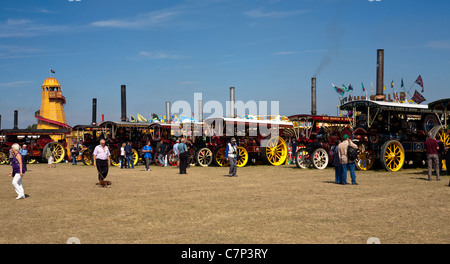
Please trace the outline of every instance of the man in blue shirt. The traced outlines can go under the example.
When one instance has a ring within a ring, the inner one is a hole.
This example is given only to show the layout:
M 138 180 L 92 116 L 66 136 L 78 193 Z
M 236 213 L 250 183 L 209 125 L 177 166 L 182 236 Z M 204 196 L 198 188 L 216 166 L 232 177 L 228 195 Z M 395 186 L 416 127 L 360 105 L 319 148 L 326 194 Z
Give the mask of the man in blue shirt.
M 150 162 L 152 158 L 151 152 L 153 151 L 151 145 L 150 147 L 151 142 L 149 141 L 147 141 L 147 144 L 143 147 L 142 151 L 144 154 L 145 165 L 146 171 L 150 171 L 149 167 L 150 163 Z
M 131 165 L 131 166 L 134 170 L 133 156 L 131 142 L 128 142 L 126 146 L 123 148 L 125 149 L 126 163 L 127 168 L 130 168 L 130 163 Z
M 181 141 L 178 146 L 178 150 L 180 161 L 180 167 L 179 165 L 180 170 L 180 174 L 187 174 L 186 170 L 188 163 L 188 158 L 189 154 L 187 146 L 185 143 L 186 142 L 184 138 L 182 138 Z

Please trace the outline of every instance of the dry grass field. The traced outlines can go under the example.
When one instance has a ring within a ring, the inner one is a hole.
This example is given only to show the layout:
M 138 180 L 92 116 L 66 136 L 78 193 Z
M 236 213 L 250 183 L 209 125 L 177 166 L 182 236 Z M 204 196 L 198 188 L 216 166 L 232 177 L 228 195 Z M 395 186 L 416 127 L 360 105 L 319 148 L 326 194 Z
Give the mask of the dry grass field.
M 152 172 L 146 172 L 142 165 L 133 170 L 122 170 L 113 166 L 107 179 L 112 181 L 111 189 L 96 187 L 97 177 L 95 167 L 82 165 L 74 166 L 70 164 L 57 164 L 56 168 L 48 169 L 46 164 L 28 165 L 29 171 L 22 180 L 27 198 L 23 200 L 15 200 L 16 195 L 9 176 L 10 166 L 0 166 L 0 244 L 34 243 L 43 244 L 63 244 L 71 237 L 78 237 L 82 244 L 131 244 L 140 243 L 177 244 L 215 244 L 230 243 L 255 244 L 352 243 L 363 244 L 371 237 L 378 237 L 382 244 L 450 243 L 450 197 L 449 176 L 444 176 L 441 181 L 427 182 L 425 169 L 408 169 L 395 174 L 382 171 L 357 172 L 358 186 L 334 184 L 334 172 L 332 168 L 321 171 L 311 169 L 302 171 L 291 165 L 278 167 L 268 166 L 250 166 L 238 169 L 238 177 L 226 177 L 228 168 L 210 167 L 206 168 L 190 167 L 187 175 L 179 175 L 177 168 L 164 168 L 152 166 Z

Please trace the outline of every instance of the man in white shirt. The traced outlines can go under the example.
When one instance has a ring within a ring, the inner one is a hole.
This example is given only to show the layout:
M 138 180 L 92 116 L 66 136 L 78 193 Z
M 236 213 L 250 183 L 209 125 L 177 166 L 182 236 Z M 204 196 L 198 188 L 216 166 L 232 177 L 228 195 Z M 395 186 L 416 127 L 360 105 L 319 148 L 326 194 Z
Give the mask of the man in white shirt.
M 97 168 L 99 181 L 100 181 L 104 180 L 107 176 L 109 167 L 111 163 L 110 162 L 110 152 L 108 147 L 107 147 L 104 139 L 100 139 L 100 145 L 96 146 L 93 153 L 94 162 L 94 166 L 98 167 Z

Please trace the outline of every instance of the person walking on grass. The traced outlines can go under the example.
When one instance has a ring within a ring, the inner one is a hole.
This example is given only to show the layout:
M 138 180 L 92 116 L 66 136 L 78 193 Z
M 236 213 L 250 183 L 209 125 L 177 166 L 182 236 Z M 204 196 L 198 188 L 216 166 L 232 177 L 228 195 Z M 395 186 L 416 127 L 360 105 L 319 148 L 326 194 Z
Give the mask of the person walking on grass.
M 142 152 L 144 153 L 143 157 L 145 161 L 145 169 L 146 171 L 150 171 L 149 167 L 152 157 L 151 153 L 153 152 L 151 145 L 150 146 L 151 142 L 149 141 L 147 141 L 147 144 L 143 147 Z
M 110 164 L 111 166 L 110 153 L 109 149 L 106 145 L 105 139 L 101 139 L 100 141 L 100 145 L 96 146 L 93 153 L 94 166 L 96 166 L 98 174 L 98 177 L 99 181 L 102 181 L 107 177 L 108 173 Z
M 438 157 L 439 147 L 437 140 L 435 140 L 430 132 L 428 132 L 428 137 L 424 144 L 424 148 L 426 153 L 427 159 L 428 178 L 428 182 L 432 180 L 432 174 L 433 164 L 434 162 L 434 166 L 437 177 L 437 181 L 441 181 L 440 177 L 439 162 L 440 162 Z
M 13 177 L 12 184 L 18 196 L 16 198 L 17 200 L 26 198 L 25 197 L 25 195 L 22 183 L 22 178 L 26 171 L 26 168 L 23 163 L 22 157 L 19 152 L 20 148 L 19 144 L 15 143 L 16 144 L 13 144 L 11 148 L 13 152 L 13 157 L 11 161 L 11 165 L 12 165 L 11 171 L 8 176 Z
M 349 147 L 356 149 L 358 149 L 357 145 L 351 141 L 349 136 L 344 134 L 343 138 L 344 140 L 338 145 L 338 149 L 339 159 L 342 166 L 342 177 L 340 183 L 346 185 L 347 183 L 347 172 L 349 169 L 352 183 L 352 185 L 359 185 L 356 183 L 355 164 L 355 160 L 349 156 Z
M 230 142 L 230 143 L 227 144 L 225 156 L 230 165 L 229 170 L 229 177 L 237 177 L 236 173 L 237 171 L 238 150 L 238 147 L 236 143 L 236 139 L 233 137 Z

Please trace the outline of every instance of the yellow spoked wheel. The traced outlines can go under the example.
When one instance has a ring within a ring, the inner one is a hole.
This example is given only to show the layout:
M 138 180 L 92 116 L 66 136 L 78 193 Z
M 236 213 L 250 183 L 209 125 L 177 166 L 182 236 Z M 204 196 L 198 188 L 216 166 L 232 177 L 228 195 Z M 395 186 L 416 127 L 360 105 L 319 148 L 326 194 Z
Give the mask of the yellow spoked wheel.
M 239 158 L 237 162 L 237 167 L 244 167 L 247 163 L 249 159 L 249 156 L 247 150 L 243 147 L 238 147 L 238 150 Z
M 214 158 L 214 162 L 217 166 L 224 167 L 229 165 L 228 159 L 227 161 L 225 156 L 226 148 L 227 147 L 219 147 L 215 152 Z
M 120 151 L 119 149 L 115 149 L 109 152 L 111 153 L 110 157 L 112 167 L 113 166 L 117 166 L 115 167 L 119 166 L 120 162 Z
M 139 158 L 139 153 L 134 149 L 132 149 L 132 156 L 133 164 L 135 167 L 138 162 Z
M 364 144 L 359 144 L 358 147 L 359 151 L 357 159 L 355 161 L 356 168 L 361 171 L 365 171 L 370 170 L 373 165 L 375 161 L 375 157 L 373 151 L 367 148 L 366 144 L 362 143 Z
M 0 153 L 0 164 L 4 164 L 7 163 L 7 157 L 5 153 L 1 152 Z
M 213 159 L 213 153 L 210 149 L 205 147 L 206 148 L 202 148 L 196 152 L 196 159 L 198 164 L 203 167 L 207 167 L 208 166 L 212 163 Z
M 63 161 L 65 157 L 66 151 L 62 145 L 58 142 L 49 142 L 44 148 L 43 153 L 44 155 L 44 157 L 47 150 L 47 148 L 51 148 L 52 151 L 54 156 L 53 157 L 53 163 L 59 163 Z
M 450 131 L 445 129 L 445 126 L 441 125 L 434 128 L 430 131 L 435 139 L 441 141 L 446 149 L 450 147 Z M 448 164 L 445 163 L 445 159 L 442 161 L 443 163 L 442 169 L 445 170 L 447 169 Z M 446 150 L 449 151 L 450 151 L 450 150 Z
M 82 160 L 83 164 L 88 165 L 88 166 L 93 165 L 93 158 L 90 150 L 88 149 L 87 149 L 82 152 Z
M 386 170 L 394 172 L 398 171 L 402 168 L 405 161 L 405 152 L 403 147 L 400 142 L 399 142 L 395 140 L 390 140 L 383 145 L 381 149 L 381 161 L 383 166 Z
M 271 138 L 263 144 L 262 153 L 261 151 L 262 157 L 266 163 L 277 166 L 284 164 L 285 161 L 287 157 L 287 153 L 288 151 L 286 143 L 281 137 L 276 136 Z

